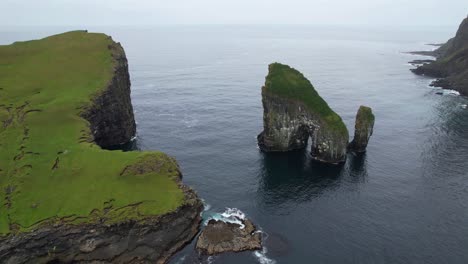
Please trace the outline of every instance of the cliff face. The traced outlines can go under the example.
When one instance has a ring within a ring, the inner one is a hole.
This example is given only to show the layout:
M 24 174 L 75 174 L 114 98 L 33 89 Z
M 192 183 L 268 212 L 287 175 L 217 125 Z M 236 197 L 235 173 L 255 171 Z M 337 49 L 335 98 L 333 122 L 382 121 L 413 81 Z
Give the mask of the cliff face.
M 437 60 L 431 63 L 426 64 L 412 70 L 415 74 L 428 76 L 438 78 L 432 85 L 448 89 L 453 89 L 458 91 L 464 95 L 468 95 L 468 17 L 461 24 L 457 32 L 455 37 L 450 40 L 444 45 L 434 52 L 434 56 L 436 56 Z
M 105 90 L 99 93 L 93 101 L 92 105 L 82 113 L 83 117 L 90 122 L 90 127 L 94 142 L 103 148 L 126 143 L 136 134 L 136 127 L 130 95 L 130 78 L 128 70 L 128 65 L 124 50 L 120 44 L 113 42 L 109 47 L 115 62 L 114 73 L 112 79 Z
M 264 111 L 264 130 L 258 137 L 258 142 L 261 149 L 268 152 L 277 151 L 287 151 L 305 148 L 307 145 L 309 137 L 311 138 L 311 153 L 314 159 L 327 163 L 340 163 L 345 161 L 349 136 L 347 130 L 340 117 L 330 109 L 323 99 L 318 95 L 313 87 L 307 79 L 297 71 L 287 66 L 276 63 L 270 65 L 266 83 L 262 90 L 262 100 Z M 281 88 L 273 87 L 280 82 Z M 299 86 L 296 85 L 302 82 Z
M 370 138 L 372 136 L 375 119 L 371 108 L 365 106 L 361 106 L 358 111 L 356 116 L 355 129 L 354 138 L 350 145 L 350 149 L 355 152 L 365 152 Z
M 51 226 L 41 227 L 31 232 L 0 239 L 0 263 L 76 263 L 87 263 L 95 261 L 99 263 L 165 263 L 170 256 L 193 239 L 197 233 L 201 220 L 200 213 L 203 207 L 202 203 L 191 189 L 181 186 L 184 190 L 185 200 L 183 204 L 173 212 L 157 217 L 153 217 L 137 221 L 127 221 L 111 225 L 93 224 L 70 225 L 57 223 Z
M 2 99 L 0 106 L 0 166 L 0 263 L 114 263 L 163 263 L 177 250 L 192 239 L 198 231 L 203 207 L 195 192 L 182 184 L 180 171 L 176 160 L 160 152 L 132 152 L 110 151 L 100 148 L 126 142 L 135 134 L 135 124 L 130 97 L 130 85 L 127 61 L 122 47 L 106 35 L 76 31 L 53 36 L 39 40 L 20 42 L 0 47 L 0 65 L 9 65 L 0 69 L 0 75 L 10 78 L 0 78 L 0 95 Z

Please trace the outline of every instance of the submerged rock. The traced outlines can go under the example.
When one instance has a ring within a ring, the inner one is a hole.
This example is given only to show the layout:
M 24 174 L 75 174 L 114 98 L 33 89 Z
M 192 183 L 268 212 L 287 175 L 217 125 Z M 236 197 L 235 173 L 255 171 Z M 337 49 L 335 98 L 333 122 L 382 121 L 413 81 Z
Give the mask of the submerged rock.
M 201 252 L 208 255 L 213 255 L 228 252 L 238 252 L 250 250 L 258 250 L 262 248 L 261 241 L 261 233 L 256 231 L 256 229 L 252 222 L 247 219 L 241 219 L 242 225 L 235 223 L 226 222 L 212 219 L 208 223 L 204 230 L 201 233 L 196 244 L 196 248 Z
M 361 106 L 358 111 L 356 116 L 355 131 L 354 138 L 350 145 L 350 149 L 355 152 L 365 152 L 370 138 L 372 136 L 375 119 L 375 117 L 370 107 Z
M 326 163 L 341 163 L 345 161 L 349 137 L 347 129 L 340 116 L 334 112 L 320 96 L 309 81 L 305 78 L 303 74 L 291 67 L 278 63 L 269 64 L 269 70 L 264 87 L 262 89 L 262 100 L 264 111 L 264 130 L 258 137 L 259 147 L 265 152 L 288 151 L 306 148 L 310 136 L 312 143 L 311 152 L 314 159 Z

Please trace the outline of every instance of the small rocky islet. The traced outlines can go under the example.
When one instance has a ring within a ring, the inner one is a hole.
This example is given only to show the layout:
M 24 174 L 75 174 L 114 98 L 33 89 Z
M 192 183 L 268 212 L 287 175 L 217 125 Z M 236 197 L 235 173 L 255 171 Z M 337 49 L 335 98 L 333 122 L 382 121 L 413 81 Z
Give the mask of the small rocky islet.
M 218 220 L 210 219 L 206 226 L 202 231 L 197 240 L 196 247 L 201 254 L 214 255 L 229 252 L 240 252 L 250 250 L 258 250 L 262 249 L 262 235 L 251 221 L 247 219 L 239 219 L 240 223 L 234 223 Z
M 258 144 L 261 150 L 267 152 L 283 152 L 303 149 L 307 146 L 309 138 L 311 139 L 311 153 L 314 160 L 325 163 L 336 164 L 345 163 L 348 149 L 364 152 L 373 130 L 374 117 L 370 108 L 362 106 L 357 118 L 354 144 L 349 145 L 349 134 L 346 126 L 339 115 L 332 110 L 320 96 L 311 83 L 303 74 L 290 66 L 279 63 L 269 64 L 269 71 L 262 89 L 262 100 L 264 112 L 263 117 L 264 130 L 257 136 Z M 372 117 L 372 123 L 361 119 L 367 115 L 361 114 L 369 110 Z

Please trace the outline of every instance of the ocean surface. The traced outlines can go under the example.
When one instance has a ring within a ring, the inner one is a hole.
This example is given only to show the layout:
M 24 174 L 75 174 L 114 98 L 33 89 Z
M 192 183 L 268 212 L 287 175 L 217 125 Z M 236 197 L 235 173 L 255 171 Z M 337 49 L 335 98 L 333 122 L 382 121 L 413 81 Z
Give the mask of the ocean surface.
M 107 33 L 124 46 L 129 61 L 132 84 L 132 99 L 138 125 L 138 134 L 134 145 L 141 150 L 160 150 L 178 158 L 184 175 L 184 182 L 194 188 L 206 202 L 205 220 L 231 208 L 230 212 L 242 212 L 263 231 L 266 246 L 263 251 L 228 254 L 207 258 L 198 256 L 192 243 L 174 257 L 172 263 L 468 263 L 468 99 L 451 94 L 429 86 L 431 79 L 413 75 L 407 62 L 425 57 L 404 54 L 405 51 L 433 49 L 425 44 L 443 42 L 454 35 L 456 28 L 416 29 L 298 26 L 161 26 L 157 27 L 88 27 L 90 31 Z M 341 167 L 326 166 L 312 162 L 308 150 L 281 154 L 266 154 L 259 151 L 255 138 L 262 130 L 261 91 L 268 65 L 273 62 L 282 62 L 298 69 L 311 81 L 320 94 L 344 120 L 353 137 L 355 113 L 360 105 L 372 106 L 376 116 L 374 133 L 365 156 L 348 155 L 347 163 Z M 0 44 L 41 37 L 77 28 L 0 28 Z

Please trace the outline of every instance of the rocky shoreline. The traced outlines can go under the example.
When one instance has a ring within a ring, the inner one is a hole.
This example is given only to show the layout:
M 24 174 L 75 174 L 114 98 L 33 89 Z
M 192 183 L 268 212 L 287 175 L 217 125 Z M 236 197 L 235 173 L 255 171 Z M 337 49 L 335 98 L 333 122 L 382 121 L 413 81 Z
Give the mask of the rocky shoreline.
M 65 223 L 50 223 L 30 232 L 0 238 L 0 258 L 2 263 L 88 263 L 92 262 L 105 263 L 165 263 L 176 252 L 192 240 L 198 232 L 201 221 L 200 213 L 203 209 L 203 205 L 193 190 L 181 184 L 186 198 L 182 206 L 173 212 L 155 217 L 150 217 L 137 221 L 132 220 L 109 225 L 99 223 L 74 225 Z
M 455 90 L 459 92 L 463 95 L 468 95 L 468 16 L 462 22 L 457 32 L 455 37 L 451 39 L 446 43 L 442 45 L 437 49 L 433 51 L 425 51 L 409 52 L 411 54 L 436 57 L 436 61 L 429 61 L 421 64 L 417 63 L 413 63 L 418 67 L 410 70 L 415 74 L 438 78 L 430 85 L 432 86 Z

